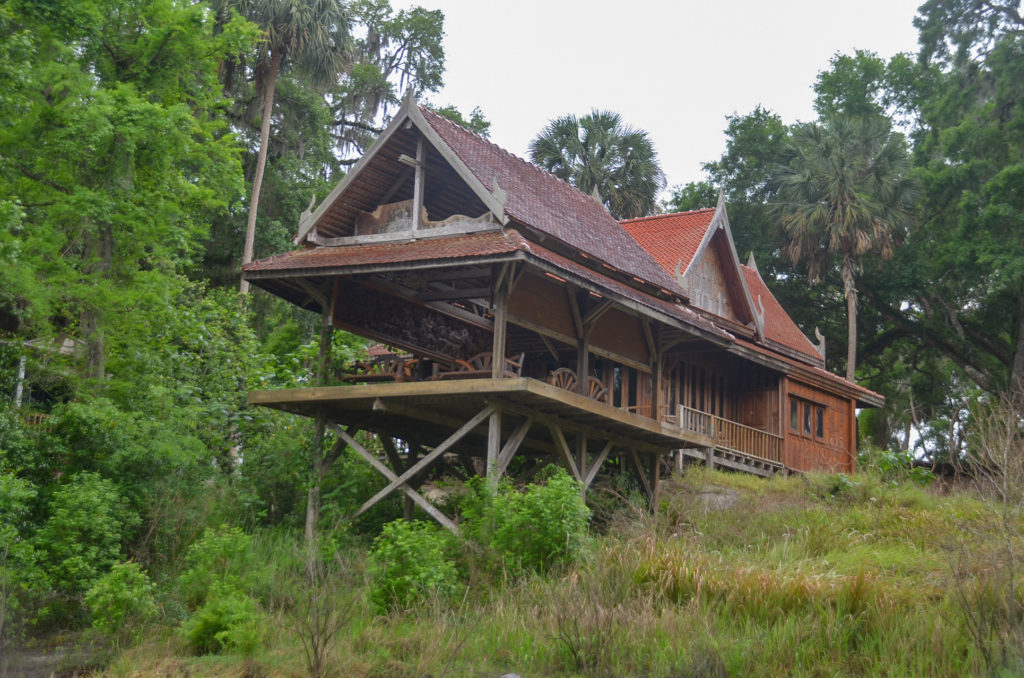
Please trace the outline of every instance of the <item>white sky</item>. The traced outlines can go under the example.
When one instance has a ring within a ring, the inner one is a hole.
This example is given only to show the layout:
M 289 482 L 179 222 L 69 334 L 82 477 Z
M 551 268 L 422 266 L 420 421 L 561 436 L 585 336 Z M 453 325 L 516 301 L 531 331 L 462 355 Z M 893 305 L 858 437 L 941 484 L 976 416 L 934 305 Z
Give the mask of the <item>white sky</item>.
M 428 98 L 436 105 L 454 105 L 465 114 L 478 105 L 491 123 L 491 141 L 526 159 L 528 142 L 553 118 L 571 113 L 581 116 L 596 108 L 617 111 L 627 124 L 650 133 L 670 187 L 703 178 L 700 163 L 719 159 L 725 147 L 725 115 L 750 112 L 759 104 L 779 114 L 786 123 L 814 119 L 812 83 L 834 54 L 866 48 L 886 58 L 900 51 L 916 52 L 917 33 L 911 22 L 922 0 L 737 0 L 716 3 L 712 0 L 621 0 L 510 0 L 391 0 L 395 10 L 417 5 L 445 13 L 446 87 Z

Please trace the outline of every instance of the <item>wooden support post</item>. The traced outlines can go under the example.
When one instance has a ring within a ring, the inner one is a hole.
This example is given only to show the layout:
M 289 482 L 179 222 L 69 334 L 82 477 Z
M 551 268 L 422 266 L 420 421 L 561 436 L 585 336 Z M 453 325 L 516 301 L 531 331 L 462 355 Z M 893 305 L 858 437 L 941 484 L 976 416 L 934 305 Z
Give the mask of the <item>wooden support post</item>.
M 494 292 L 492 362 L 492 379 L 503 379 L 505 375 L 505 364 L 507 329 L 507 315 L 508 295 L 507 278 L 499 273 L 499 279 Z
M 459 535 L 459 528 L 455 523 L 420 494 L 403 483 L 400 488 L 408 497 L 439 523 L 454 533 Z M 333 427 L 336 431 L 356 453 L 393 483 L 398 480 L 398 476 L 372 454 L 339 427 Z
M 709 446 L 706 450 L 706 466 L 709 470 L 713 470 L 715 466 L 714 457 L 714 448 Z
M 406 470 L 362 505 L 352 517 L 357 517 L 404 484 L 417 473 L 424 469 L 434 460 L 457 443 L 467 434 L 491 415 L 495 408 L 488 404 L 463 426 L 416 463 Z
M 500 452 L 501 436 L 501 411 L 495 407 L 489 417 L 488 428 L 488 435 L 486 465 L 487 486 L 492 490 L 496 490 L 499 478 L 498 461 Z
M 590 326 L 584 328 L 582 336 L 578 342 L 577 353 L 577 366 L 576 370 L 577 380 L 576 387 L 577 393 L 586 396 L 588 392 L 589 385 L 588 381 L 589 369 L 589 346 Z
M 659 491 L 660 479 L 660 463 L 661 461 L 660 454 L 653 451 L 650 455 L 650 467 L 651 477 L 650 481 L 651 493 L 651 508 L 652 512 L 656 511 Z
M 417 138 L 416 157 L 416 161 L 414 171 L 414 191 L 412 209 L 413 209 L 412 220 L 412 229 L 414 236 L 421 226 L 421 217 L 424 201 L 424 147 L 422 135 Z
M 326 472 L 326 461 L 323 449 L 326 421 L 326 414 L 323 407 L 318 407 L 316 411 L 315 424 L 311 453 L 311 480 L 308 492 L 304 536 L 307 544 L 311 545 L 315 542 L 317 525 L 320 518 L 321 498 L 320 494 L 322 482 Z M 316 377 L 317 384 L 321 386 L 326 385 L 332 338 L 333 298 L 322 304 L 321 324 Z
M 654 494 L 649 482 L 647 475 L 635 450 L 631 449 L 628 453 L 630 460 L 640 482 L 642 488 L 653 508 Z

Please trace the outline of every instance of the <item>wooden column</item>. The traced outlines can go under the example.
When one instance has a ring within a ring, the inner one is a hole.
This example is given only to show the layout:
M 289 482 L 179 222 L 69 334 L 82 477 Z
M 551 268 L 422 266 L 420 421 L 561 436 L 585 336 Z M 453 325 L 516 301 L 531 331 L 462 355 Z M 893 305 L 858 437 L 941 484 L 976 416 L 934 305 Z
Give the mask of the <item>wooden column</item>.
M 414 233 L 420 229 L 421 225 L 421 215 L 424 199 L 424 148 L 422 135 L 417 140 L 415 169 L 414 170 L 414 184 L 412 224 L 412 229 Z
M 492 362 L 492 379 L 501 379 L 505 377 L 505 363 L 507 332 L 508 280 L 507 270 L 502 270 L 498 276 L 494 291 Z M 489 418 L 488 427 L 488 438 L 486 464 L 486 473 L 489 487 L 496 489 L 499 480 L 500 468 L 498 462 L 501 449 L 501 411 L 495 408 Z
M 322 407 L 317 407 L 311 453 L 311 474 L 310 485 L 307 495 L 307 505 L 305 527 L 305 538 L 307 543 L 312 544 L 316 537 L 316 529 L 320 516 L 321 499 L 320 494 L 322 481 L 325 474 L 325 462 L 323 446 L 326 424 L 326 414 Z M 316 380 L 317 385 L 323 386 L 327 383 L 332 337 L 333 292 L 329 303 L 323 303 Z

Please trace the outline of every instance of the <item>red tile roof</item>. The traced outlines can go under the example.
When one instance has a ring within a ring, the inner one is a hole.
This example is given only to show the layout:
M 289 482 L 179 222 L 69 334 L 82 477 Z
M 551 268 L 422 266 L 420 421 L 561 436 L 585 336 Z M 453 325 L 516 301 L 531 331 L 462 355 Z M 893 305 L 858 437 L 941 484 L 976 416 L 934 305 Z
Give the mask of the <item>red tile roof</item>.
M 650 253 L 666 272 L 674 273 L 678 265 L 683 272 L 688 268 L 714 217 L 716 209 L 703 209 L 686 212 L 651 216 L 622 222 L 623 227 Z M 768 289 L 756 271 L 741 264 L 742 272 L 755 305 L 759 295 L 764 306 L 766 339 L 817 362 L 821 360 L 814 346 L 800 330 Z
M 777 343 L 799 353 L 806 355 L 816 360 L 821 359 L 814 345 L 803 333 L 782 307 L 755 270 L 744 265 L 740 265 L 752 297 L 756 306 L 759 296 L 764 309 L 764 323 L 766 339 Z
M 710 226 L 716 210 L 712 208 L 679 213 L 659 215 L 622 221 L 622 226 L 657 262 L 667 273 L 674 274 L 681 261 L 680 272 L 685 272 Z
M 517 222 L 533 228 L 558 240 L 629 275 L 675 293 L 679 291 L 673 280 L 635 240 L 631 238 L 600 203 L 563 181 L 428 109 L 420 107 L 426 121 L 484 186 L 490 188 L 496 179 L 500 189 L 507 193 L 506 214 Z

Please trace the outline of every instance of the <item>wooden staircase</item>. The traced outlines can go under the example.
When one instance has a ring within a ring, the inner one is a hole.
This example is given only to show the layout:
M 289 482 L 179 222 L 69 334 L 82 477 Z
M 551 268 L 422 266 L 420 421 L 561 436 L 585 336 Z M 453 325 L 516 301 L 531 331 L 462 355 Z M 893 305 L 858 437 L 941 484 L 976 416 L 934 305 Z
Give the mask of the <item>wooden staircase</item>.
M 687 448 L 678 450 L 684 457 L 704 462 L 710 469 L 717 466 L 766 477 L 771 477 L 783 471 L 785 466 L 781 463 L 724 447 L 717 446 L 712 448 Z

